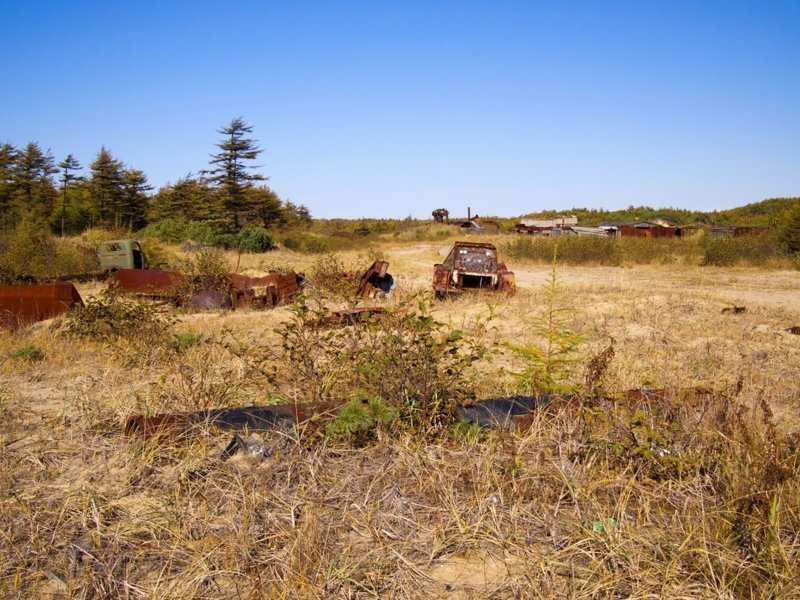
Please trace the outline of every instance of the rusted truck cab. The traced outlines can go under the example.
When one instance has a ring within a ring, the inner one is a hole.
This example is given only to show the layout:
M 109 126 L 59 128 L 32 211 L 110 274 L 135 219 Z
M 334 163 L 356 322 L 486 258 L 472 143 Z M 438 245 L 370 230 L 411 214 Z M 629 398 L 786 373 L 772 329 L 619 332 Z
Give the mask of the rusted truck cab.
M 503 263 L 498 262 L 496 246 L 486 243 L 456 242 L 443 263 L 434 265 L 433 284 L 433 290 L 438 297 L 467 290 L 486 290 L 503 292 L 510 294 L 515 291 L 515 280 L 514 273 L 508 270 Z
M 125 239 L 121 240 L 110 240 L 101 242 L 99 246 L 98 253 L 101 271 L 110 271 L 118 269 L 137 269 L 142 270 L 148 268 L 148 264 L 140 243 L 136 240 Z

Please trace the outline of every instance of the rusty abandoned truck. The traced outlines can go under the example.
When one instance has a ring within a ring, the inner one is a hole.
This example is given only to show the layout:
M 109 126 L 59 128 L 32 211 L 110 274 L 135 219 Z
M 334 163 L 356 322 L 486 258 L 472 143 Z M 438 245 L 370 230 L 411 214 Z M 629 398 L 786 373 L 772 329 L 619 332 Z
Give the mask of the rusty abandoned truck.
M 437 298 L 442 298 L 450 294 L 455 294 L 467 290 L 487 290 L 513 294 L 516 289 L 514 272 L 508 270 L 505 264 L 497 261 L 497 248 L 492 244 L 486 243 L 456 242 L 443 263 L 434 265 L 433 282 L 433 289 Z

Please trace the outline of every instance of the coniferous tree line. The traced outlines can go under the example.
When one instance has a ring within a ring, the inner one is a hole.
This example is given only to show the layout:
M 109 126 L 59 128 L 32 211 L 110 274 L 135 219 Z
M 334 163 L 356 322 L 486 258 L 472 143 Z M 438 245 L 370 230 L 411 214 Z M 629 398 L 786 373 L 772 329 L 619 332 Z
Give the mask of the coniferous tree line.
M 23 220 L 48 222 L 52 231 L 63 235 L 79 233 L 93 227 L 135 231 L 149 224 L 168 219 L 183 221 L 203 221 L 222 231 L 235 232 L 245 226 L 280 227 L 312 221 L 308 207 L 283 200 L 265 184 L 266 178 L 258 172 L 255 162 L 262 150 L 250 136 L 253 128 L 237 117 L 218 131 L 223 137 L 216 145 L 219 152 L 211 155 L 208 168 L 195 175 L 191 173 L 155 191 L 144 172 L 124 163 L 103 146 L 86 169 L 71 153 L 58 163 L 49 150 L 44 151 L 36 141 L 19 148 L 8 142 L 0 144 L 0 231 L 12 230 Z

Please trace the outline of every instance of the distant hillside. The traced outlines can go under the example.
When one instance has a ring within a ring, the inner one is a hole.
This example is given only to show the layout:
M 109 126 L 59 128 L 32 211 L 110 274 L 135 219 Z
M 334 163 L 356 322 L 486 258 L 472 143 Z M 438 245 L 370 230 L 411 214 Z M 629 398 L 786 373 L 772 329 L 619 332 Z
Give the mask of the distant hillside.
M 773 198 L 727 210 L 706 212 L 672 208 L 653 208 L 645 206 L 631 206 L 627 209 L 613 211 L 579 208 L 561 211 L 543 211 L 527 214 L 522 218 L 547 218 L 565 215 L 576 215 L 581 225 L 596 225 L 605 221 L 651 221 L 661 219 L 683 225 L 698 223 L 714 225 L 765 226 L 781 222 L 800 201 L 800 198 Z

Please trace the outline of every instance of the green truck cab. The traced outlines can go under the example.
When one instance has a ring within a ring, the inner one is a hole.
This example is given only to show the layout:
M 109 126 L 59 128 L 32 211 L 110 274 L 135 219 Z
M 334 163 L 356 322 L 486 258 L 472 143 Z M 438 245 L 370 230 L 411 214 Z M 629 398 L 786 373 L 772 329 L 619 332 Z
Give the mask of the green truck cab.
M 98 253 L 101 271 L 110 271 L 118 269 L 147 269 L 148 265 L 147 260 L 143 251 L 141 245 L 138 241 L 129 239 L 111 240 L 101 242 L 99 246 Z

